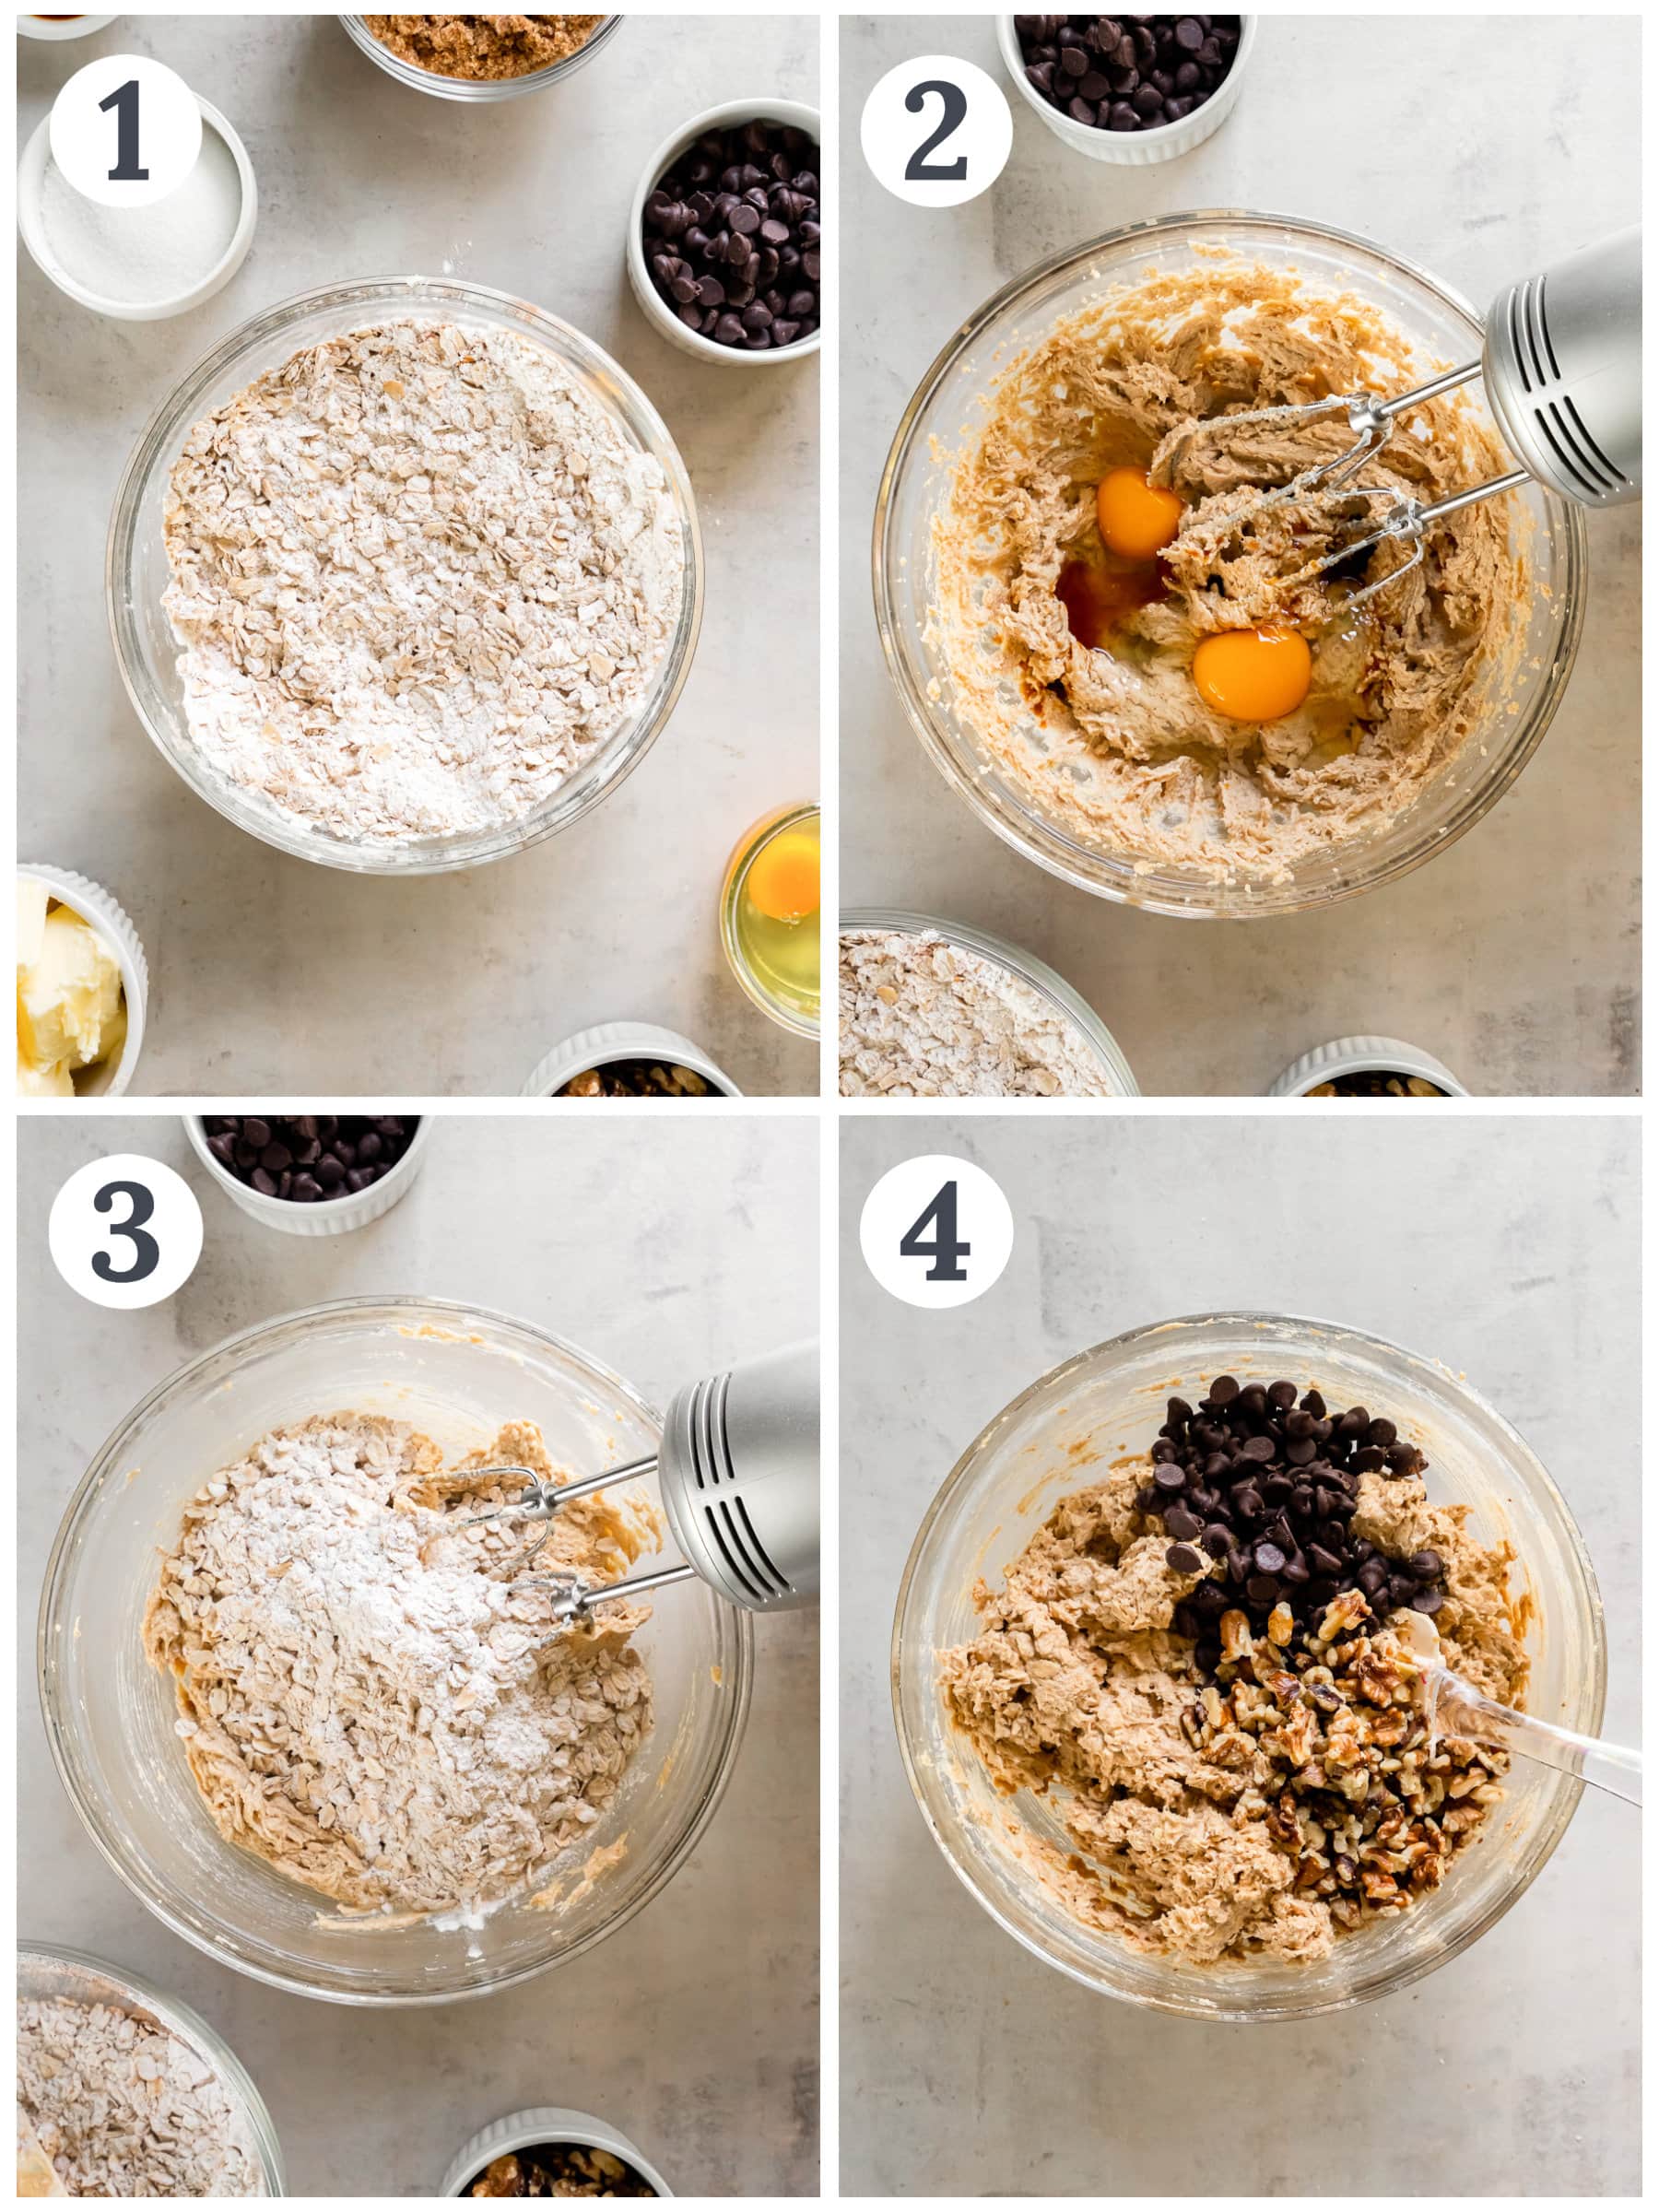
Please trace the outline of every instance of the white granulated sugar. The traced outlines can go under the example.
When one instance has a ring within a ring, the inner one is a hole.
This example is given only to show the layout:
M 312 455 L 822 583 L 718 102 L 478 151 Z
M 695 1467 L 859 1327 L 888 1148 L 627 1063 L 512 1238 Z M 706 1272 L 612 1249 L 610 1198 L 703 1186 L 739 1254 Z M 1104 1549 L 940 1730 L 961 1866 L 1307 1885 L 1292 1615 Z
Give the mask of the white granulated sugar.
M 190 735 L 213 768 L 316 830 L 338 840 L 388 841 L 492 830 L 537 810 L 625 724 L 647 694 L 677 620 L 685 584 L 681 524 L 662 466 L 634 444 L 610 409 L 551 353 L 514 334 L 406 319 L 306 347 L 193 427 L 171 475 L 164 529 L 171 579 L 162 602 L 182 652 L 178 664 Z
M 510 1424 L 488 1449 L 445 1475 L 437 1447 L 402 1422 L 343 1414 L 269 1434 L 196 1496 L 151 1601 L 145 1630 L 147 1652 L 177 1682 L 180 1735 L 199 1790 L 220 1832 L 297 1880 L 353 1908 L 441 1914 L 497 1901 L 539 1884 L 558 1856 L 598 1824 L 652 1724 L 651 1685 L 644 1660 L 629 1643 L 649 1609 L 619 1601 L 569 1630 L 555 1626 L 546 1592 L 501 1579 L 504 1564 L 533 1533 L 511 1522 L 463 1529 L 457 1523 L 502 1494 L 468 1477 L 468 1466 L 506 1463 L 555 1476 L 534 1425 Z M 554 1518 L 540 1559 L 595 1583 L 615 1581 L 658 1534 L 654 1508 L 627 1489 L 576 1502 Z
M 242 2116 L 213 2068 L 197 2051 L 155 2022 L 104 2004 L 55 1998 L 18 2001 L 17 2065 L 19 2136 L 30 2130 L 70 2197 L 235 2197 L 265 2194 L 261 2170 Z
M 944 1097 L 1114 1096 L 1100 1059 L 1078 1027 L 1010 971 L 930 931 L 917 934 L 853 931 L 842 934 L 840 948 L 840 1088 L 842 1096 Z

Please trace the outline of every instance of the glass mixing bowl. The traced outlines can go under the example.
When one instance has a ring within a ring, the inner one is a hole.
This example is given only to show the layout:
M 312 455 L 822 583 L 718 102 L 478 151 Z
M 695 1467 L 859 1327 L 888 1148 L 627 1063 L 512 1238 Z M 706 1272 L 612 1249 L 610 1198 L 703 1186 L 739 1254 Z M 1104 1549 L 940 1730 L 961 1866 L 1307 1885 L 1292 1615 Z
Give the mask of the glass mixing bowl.
M 587 64 L 616 32 L 623 19 L 619 15 L 604 17 L 589 39 L 571 54 L 547 67 L 513 77 L 500 79 L 470 79 L 453 77 L 412 65 L 382 45 L 360 16 L 342 15 L 337 18 L 355 45 L 397 82 L 439 98 L 465 102 L 496 102 L 555 86 Z
M 873 559 L 876 614 L 884 653 L 910 720 L 934 764 L 986 824 L 1024 855 L 1079 888 L 1164 914 L 1244 918 L 1320 907 L 1405 875 L 1471 828 L 1515 780 L 1543 737 L 1571 672 L 1582 626 L 1588 546 L 1583 514 L 1535 485 L 1512 494 L 1512 540 L 1526 564 L 1525 582 L 1515 610 L 1521 651 L 1497 656 L 1470 737 L 1439 778 L 1388 828 L 1292 864 L 1288 880 L 1218 882 L 1194 867 L 1144 863 L 1083 842 L 992 759 L 953 700 L 953 680 L 931 618 L 935 589 L 932 525 L 993 381 L 1062 320 L 1121 283 L 1192 265 L 1206 250 L 1224 249 L 1373 301 L 1410 343 L 1424 372 L 1480 356 L 1483 326 L 1469 304 L 1435 279 L 1362 238 L 1297 219 L 1228 211 L 1187 214 L 1126 227 L 1041 264 L 998 292 L 961 327 L 929 370 L 905 412 L 881 477 L 875 514 Z
M 276 305 L 229 335 L 187 374 L 156 411 L 128 461 L 117 491 L 106 551 L 106 598 L 117 661 L 132 704 L 157 747 L 194 791 L 237 826 L 286 853 L 347 871 L 395 877 L 469 868 L 524 850 L 577 821 L 618 787 L 641 760 L 669 717 L 687 680 L 701 619 L 704 583 L 701 545 L 690 480 L 670 434 L 652 404 L 615 361 L 581 334 L 526 300 L 453 278 L 366 279 L 306 292 Z M 302 348 L 387 319 L 423 313 L 452 318 L 465 326 L 510 331 L 549 352 L 606 407 L 633 446 L 655 459 L 664 472 L 681 526 L 684 582 L 677 619 L 647 692 L 633 714 L 535 812 L 486 830 L 387 843 L 339 839 L 285 813 L 265 796 L 222 777 L 198 751 L 186 724 L 176 643 L 161 603 L 170 577 L 162 527 L 170 475 L 189 432 L 202 417 Z
M 128 1972 L 77 1951 L 21 1940 L 18 1948 L 18 1997 L 35 2001 L 67 2000 L 86 2006 L 99 2005 L 152 2021 L 176 2036 L 211 2067 L 241 2123 L 244 2136 L 255 2153 L 263 2182 L 262 2194 L 274 2197 L 285 2194 L 286 2176 L 278 2140 L 269 2113 L 250 2076 L 226 2042 L 194 2010 Z
M 1431 1500 L 1471 1506 L 1470 1531 L 1483 1541 L 1510 1540 L 1518 1555 L 1511 1589 L 1531 1591 L 1529 1710 L 1589 1735 L 1597 1733 L 1605 1705 L 1606 1650 L 1602 1608 L 1590 1560 L 1565 1503 L 1540 1463 L 1502 1417 L 1441 1364 L 1335 1323 L 1249 1312 L 1188 1317 L 1139 1328 L 1077 1355 L 1038 1380 L 994 1418 L 961 1457 L 927 1512 L 908 1559 L 899 1598 L 890 1665 L 898 1731 L 908 1776 L 931 1830 L 955 1872 L 1000 1925 L 1035 1954 L 1091 1988 L 1169 2013 L 1241 2021 L 1310 2016 L 1363 2002 L 1405 1986 L 1459 1953 L 1504 1915 L 1542 1869 L 1567 1828 L 1583 1785 L 1540 1766 L 1517 1759 L 1482 1831 L 1455 1859 L 1442 1886 L 1385 1922 L 1339 1941 L 1329 1959 L 1305 1965 L 1254 1961 L 1200 1966 L 1137 1953 L 1076 1920 L 1048 1894 L 1011 1846 L 1021 1831 L 1075 1851 L 1054 1814 L 1029 1791 L 1005 1799 L 950 1723 L 937 1680 L 938 1655 L 980 1632 L 971 1592 L 981 1576 L 994 1588 L 1059 1500 L 1122 1455 L 1147 1451 L 1172 1393 L 1194 1397 L 1201 1382 L 1219 1372 L 1316 1384 L 1333 1405 L 1366 1404 L 1427 1453 Z
M 912 935 L 930 932 L 1011 973 L 1048 1004 L 1057 1018 L 1069 1023 L 1080 1032 L 1100 1063 L 1110 1097 L 1139 1097 L 1138 1087 L 1120 1046 L 1099 1015 L 1058 973 L 1026 950 L 971 926 L 909 911 L 870 908 L 849 910 L 842 914 L 840 926 L 842 934 L 865 931 Z
M 189 1363 L 154 1389 L 99 1451 L 67 1510 L 48 1565 L 37 1641 L 42 1708 L 53 1758 L 73 1803 L 108 1862 L 165 1924 L 226 1965 L 298 1993 L 360 2004 L 436 2003 L 502 1988 L 578 1955 L 642 1909 L 683 1863 L 710 1821 L 732 1771 L 749 1704 L 753 1642 L 750 1620 L 697 1581 L 664 1594 L 637 1639 L 655 1685 L 656 1722 L 610 1809 L 560 1864 L 565 1895 L 551 1907 L 509 1902 L 467 1928 L 453 1915 L 402 1924 L 347 1912 L 222 1839 L 207 1816 L 176 1736 L 173 1687 L 144 1656 L 140 1628 L 156 1576 L 157 1553 L 176 1544 L 183 1506 L 206 1479 L 276 1424 L 348 1408 L 413 1420 L 450 1452 L 488 1442 L 504 1418 L 537 1421 L 555 1462 L 584 1472 L 654 1451 L 660 1421 L 628 1384 L 579 1349 L 530 1324 L 471 1306 L 419 1299 L 359 1299 L 315 1307 L 253 1328 Z M 622 1840 L 619 1863 L 582 1880 L 592 1853 Z

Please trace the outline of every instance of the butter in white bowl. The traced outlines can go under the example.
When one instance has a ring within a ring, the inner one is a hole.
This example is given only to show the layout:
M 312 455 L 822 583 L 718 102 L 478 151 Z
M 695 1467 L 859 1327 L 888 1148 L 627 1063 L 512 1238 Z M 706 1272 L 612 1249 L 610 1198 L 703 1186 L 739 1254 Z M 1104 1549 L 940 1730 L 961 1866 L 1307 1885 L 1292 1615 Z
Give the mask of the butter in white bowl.
M 126 1039 L 127 1017 L 121 963 L 116 949 L 91 923 L 67 905 L 53 899 L 44 882 L 22 876 L 17 882 L 18 930 L 17 959 L 18 1090 L 18 1097 L 74 1097 L 76 1076 L 100 1065 L 118 1062 Z

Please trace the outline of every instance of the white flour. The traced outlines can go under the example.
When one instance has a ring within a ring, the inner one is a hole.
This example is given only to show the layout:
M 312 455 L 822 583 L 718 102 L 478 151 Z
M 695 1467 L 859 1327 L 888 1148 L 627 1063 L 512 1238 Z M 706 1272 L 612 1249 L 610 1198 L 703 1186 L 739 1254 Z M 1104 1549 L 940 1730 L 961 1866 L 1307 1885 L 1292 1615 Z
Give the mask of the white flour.
M 164 1564 L 145 1626 L 147 1651 L 177 1679 L 181 1734 L 198 1786 L 220 1832 L 298 1880 L 351 1907 L 432 1913 L 471 1911 L 536 1884 L 560 1853 L 599 1823 L 652 1720 L 650 1677 L 629 1639 L 650 1616 L 642 1606 L 608 1605 L 589 1626 L 555 1630 L 546 1596 L 492 1574 L 529 1534 L 512 1524 L 460 1531 L 453 1520 L 501 1494 L 441 1467 L 437 1447 L 403 1423 L 347 1414 L 271 1433 L 211 1481 L 186 1511 L 180 1545 Z M 553 1521 L 543 1558 L 596 1581 L 616 1580 L 657 1535 L 654 1508 L 627 1490 L 578 1502 Z M 516 1423 L 470 1464 L 516 1463 L 552 1475 L 537 1430 Z
M 536 810 L 623 725 L 646 695 L 677 619 L 685 584 L 680 526 L 662 467 L 630 442 L 618 420 L 553 355 L 512 334 L 402 320 L 303 348 L 194 427 L 172 473 L 164 529 L 171 578 L 163 604 L 182 651 L 179 665 L 191 737 L 219 772 L 333 838 L 382 841 L 496 829 Z
M 107 2005 L 52 1999 L 18 2002 L 18 2095 L 19 2127 L 30 2128 L 70 2197 L 253 2197 L 265 2194 L 261 2171 L 242 2118 L 206 2059 L 170 2031 Z
M 944 1097 L 1114 1096 L 1100 1058 L 1078 1027 L 1011 971 L 931 932 L 916 934 L 848 930 L 840 940 L 840 1090 L 845 1096 Z

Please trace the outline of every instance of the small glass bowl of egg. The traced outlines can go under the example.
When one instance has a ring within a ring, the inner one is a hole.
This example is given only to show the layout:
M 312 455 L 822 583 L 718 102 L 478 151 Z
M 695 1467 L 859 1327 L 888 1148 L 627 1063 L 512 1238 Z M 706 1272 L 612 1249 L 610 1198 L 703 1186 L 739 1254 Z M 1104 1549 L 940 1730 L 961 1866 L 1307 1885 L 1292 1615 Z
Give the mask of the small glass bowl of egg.
M 731 971 L 749 998 L 770 1018 L 796 1035 L 817 1037 L 819 1028 L 820 958 L 820 815 L 815 802 L 783 806 L 753 824 L 736 841 L 725 868 L 719 905 L 721 940 Z

